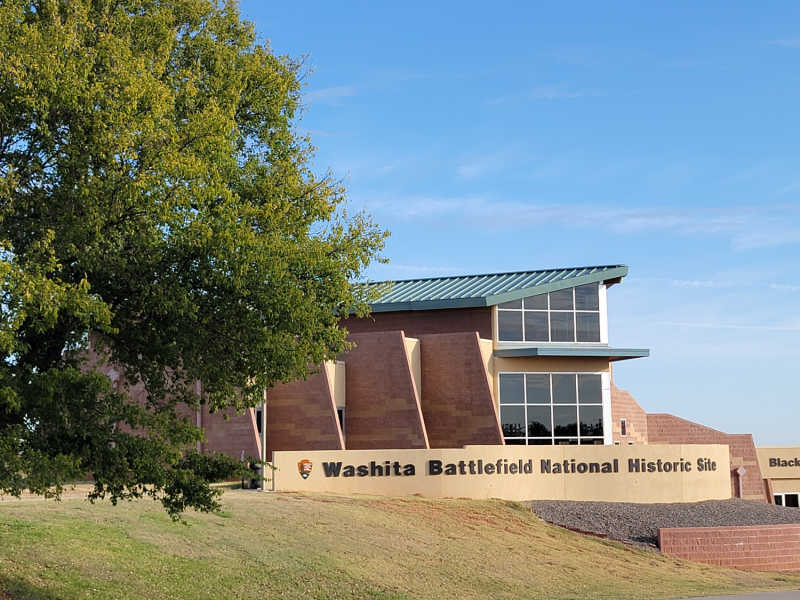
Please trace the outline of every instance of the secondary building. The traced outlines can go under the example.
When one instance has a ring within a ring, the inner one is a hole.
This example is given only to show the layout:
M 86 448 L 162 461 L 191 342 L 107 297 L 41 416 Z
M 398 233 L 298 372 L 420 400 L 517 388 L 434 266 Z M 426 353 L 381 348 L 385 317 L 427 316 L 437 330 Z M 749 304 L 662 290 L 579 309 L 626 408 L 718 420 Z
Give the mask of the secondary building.
M 757 451 L 760 469 L 768 485 L 768 492 L 774 504 L 790 507 L 800 507 L 800 447 L 784 447 L 758 447 Z

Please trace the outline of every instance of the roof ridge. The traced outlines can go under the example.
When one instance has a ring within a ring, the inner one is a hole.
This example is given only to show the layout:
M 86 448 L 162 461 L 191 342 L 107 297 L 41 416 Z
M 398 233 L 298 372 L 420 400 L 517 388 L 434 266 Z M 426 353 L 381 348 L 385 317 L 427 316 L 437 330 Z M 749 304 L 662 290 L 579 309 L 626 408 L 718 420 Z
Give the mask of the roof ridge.
M 558 267 L 539 269 L 488 273 L 444 275 L 440 276 L 402 279 L 393 279 L 374 281 L 359 282 L 360 285 L 375 285 L 385 283 L 398 283 L 435 280 L 494 276 L 511 275 L 515 275 L 529 273 L 539 273 L 553 271 L 559 271 L 589 269 L 610 269 L 614 268 L 627 267 L 627 265 L 621 264 L 613 265 L 598 265 L 584 266 Z

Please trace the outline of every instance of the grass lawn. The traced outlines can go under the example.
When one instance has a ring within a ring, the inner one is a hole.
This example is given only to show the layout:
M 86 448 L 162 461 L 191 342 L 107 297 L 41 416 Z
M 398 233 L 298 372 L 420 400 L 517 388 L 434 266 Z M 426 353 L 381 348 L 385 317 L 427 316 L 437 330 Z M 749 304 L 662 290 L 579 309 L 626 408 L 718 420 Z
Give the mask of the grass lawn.
M 234 490 L 225 492 L 222 515 L 187 514 L 185 524 L 173 523 L 152 500 L 112 506 L 107 503 L 90 504 L 82 499 L 67 499 L 61 502 L 30 500 L 0 502 L 0 598 L 26 599 L 87 598 L 198 598 L 455 599 L 667 598 L 696 595 L 800 588 L 800 574 L 756 573 L 723 569 L 663 557 L 656 553 L 631 549 L 617 543 L 588 538 L 545 524 L 516 502 L 337 496 L 317 494 L 271 494 Z

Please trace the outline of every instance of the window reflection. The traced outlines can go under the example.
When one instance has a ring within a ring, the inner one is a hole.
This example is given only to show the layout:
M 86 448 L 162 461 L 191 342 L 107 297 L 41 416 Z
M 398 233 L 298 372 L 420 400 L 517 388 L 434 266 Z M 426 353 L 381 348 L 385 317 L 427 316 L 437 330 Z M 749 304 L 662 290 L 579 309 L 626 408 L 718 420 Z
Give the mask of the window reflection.
M 527 297 L 523 299 L 506 302 L 498 305 L 498 339 L 502 341 L 560 342 L 575 342 L 600 343 L 599 284 L 594 283 Z
M 501 423 L 504 437 L 509 444 L 526 444 L 530 445 L 574 443 L 587 444 L 602 444 L 604 439 L 602 376 L 596 373 L 505 373 L 499 373 L 500 411 Z

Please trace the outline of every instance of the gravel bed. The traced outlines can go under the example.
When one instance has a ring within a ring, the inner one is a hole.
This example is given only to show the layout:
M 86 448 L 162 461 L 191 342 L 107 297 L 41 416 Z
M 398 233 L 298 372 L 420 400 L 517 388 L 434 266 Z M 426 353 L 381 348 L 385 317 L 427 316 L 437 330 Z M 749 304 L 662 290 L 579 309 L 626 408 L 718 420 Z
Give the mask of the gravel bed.
M 577 501 L 535 501 L 527 502 L 534 514 L 547 522 L 578 531 L 591 533 L 645 547 L 657 548 L 658 527 L 698 527 L 800 523 L 800 509 L 778 506 L 738 499 L 684 503 L 645 504 Z

